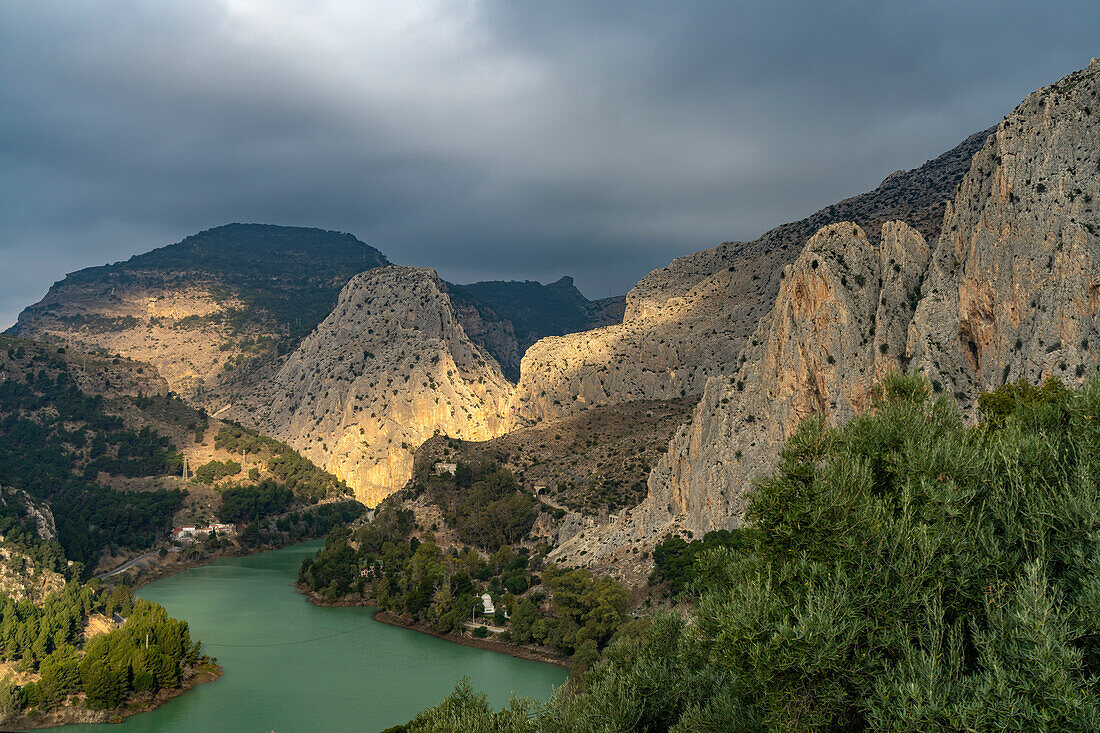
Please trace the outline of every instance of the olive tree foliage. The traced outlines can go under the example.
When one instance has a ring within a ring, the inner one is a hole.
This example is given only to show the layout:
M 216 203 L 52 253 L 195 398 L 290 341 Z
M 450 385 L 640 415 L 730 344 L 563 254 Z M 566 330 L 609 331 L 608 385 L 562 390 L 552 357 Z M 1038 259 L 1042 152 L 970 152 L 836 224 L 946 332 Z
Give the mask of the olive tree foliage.
M 688 619 L 657 613 L 625 626 L 580 685 L 566 686 L 530 720 L 498 730 L 569 731 L 1073 731 L 1100 729 L 1100 379 L 1075 392 L 1058 385 L 1007 385 L 979 402 L 983 420 L 968 426 L 951 400 L 933 400 L 922 378 L 888 375 L 872 410 L 835 429 L 819 418 L 807 419 L 784 447 L 777 472 L 754 489 L 746 515 L 752 541 L 700 553 L 694 571 L 697 601 Z
M 528 730 L 530 704 L 514 697 L 509 706 L 494 712 L 488 703 L 485 695 L 473 692 L 468 679 L 464 678 L 456 686 L 454 691 L 442 703 L 419 714 L 409 724 L 388 729 L 394 733 L 453 733 L 460 730 L 466 733 L 508 733 Z

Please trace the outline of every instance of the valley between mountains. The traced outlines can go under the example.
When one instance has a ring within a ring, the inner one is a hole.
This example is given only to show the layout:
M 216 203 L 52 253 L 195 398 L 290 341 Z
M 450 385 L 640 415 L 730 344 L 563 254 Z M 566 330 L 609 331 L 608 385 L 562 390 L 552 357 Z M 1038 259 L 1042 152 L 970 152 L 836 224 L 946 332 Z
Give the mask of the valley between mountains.
M 725 242 L 650 273 L 623 297 L 589 301 L 571 281 L 448 283 L 429 267 L 393 265 L 380 251 L 347 233 L 259 224 L 228 224 L 120 262 L 70 273 L 23 313 L 0 342 L 2 584 L 12 602 L 46 603 L 44 614 L 68 617 L 45 599 L 66 592 L 64 606 L 110 617 L 119 608 L 162 630 L 175 622 L 121 592 L 64 590 L 140 556 L 146 558 L 124 577 L 135 581 L 218 556 L 328 535 L 326 548 L 303 566 L 299 584 L 319 604 L 375 603 L 400 622 L 455 636 L 503 634 L 510 643 L 590 670 L 619 629 L 650 606 L 673 607 L 694 556 L 706 546 L 737 552 L 756 488 L 791 465 L 783 449 L 807 422 L 838 429 L 875 413 L 886 382 L 907 373 L 924 380 L 929 397 L 970 427 L 990 418 L 988 393 L 1047 384 L 1086 391 L 1100 364 L 1100 59 L 1031 95 L 1001 121 L 918 167 L 888 175 L 878 187 L 744 242 Z M 93 685 L 80 693 L 113 711 L 130 695 L 154 695 L 214 669 L 188 639 L 161 650 L 173 672 L 157 677 L 152 656 L 124 690 Z M 32 638 L 3 663 L 34 659 L 18 670 L 44 708 L 77 688 L 51 686 L 49 654 L 82 645 L 85 631 L 66 625 L 66 642 L 35 650 Z M 181 526 L 230 528 L 174 546 Z M 482 597 L 495 629 L 466 620 Z

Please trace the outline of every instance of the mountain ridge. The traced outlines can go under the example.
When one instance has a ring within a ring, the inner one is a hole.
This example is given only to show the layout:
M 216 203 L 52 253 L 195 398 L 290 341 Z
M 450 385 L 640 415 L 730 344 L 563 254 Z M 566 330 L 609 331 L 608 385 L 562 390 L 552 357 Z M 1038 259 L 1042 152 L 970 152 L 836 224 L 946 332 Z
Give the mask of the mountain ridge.
M 648 498 L 618 526 L 597 528 L 557 548 L 554 557 L 567 563 L 623 565 L 622 550 L 652 544 L 667 532 L 700 532 L 738 526 L 753 482 L 775 468 L 779 447 L 801 420 L 816 414 L 833 425 L 868 409 L 873 389 L 886 370 L 913 368 L 928 379 L 934 392 L 959 403 L 966 415 L 974 416 L 977 395 L 1017 377 L 1032 384 L 1052 376 L 1077 386 L 1100 362 L 1100 126 L 1100 59 L 1093 59 L 1088 67 L 1026 97 L 984 142 L 945 210 L 941 234 L 931 248 L 918 231 L 901 222 L 885 223 L 876 266 L 857 266 L 851 242 L 863 241 L 854 251 L 871 252 L 865 233 L 853 224 L 830 225 L 818 231 L 791 266 L 784 268 L 779 298 L 743 353 L 734 374 L 711 378 L 689 424 L 683 427 L 650 477 Z M 845 226 L 852 228 L 848 244 L 833 241 Z M 868 292 L 880 291 L 879 308 L 872 310 Z M 836 304 L 866 302 L 862 309 Z M 834 243 L 822 250 L 822 237 Z

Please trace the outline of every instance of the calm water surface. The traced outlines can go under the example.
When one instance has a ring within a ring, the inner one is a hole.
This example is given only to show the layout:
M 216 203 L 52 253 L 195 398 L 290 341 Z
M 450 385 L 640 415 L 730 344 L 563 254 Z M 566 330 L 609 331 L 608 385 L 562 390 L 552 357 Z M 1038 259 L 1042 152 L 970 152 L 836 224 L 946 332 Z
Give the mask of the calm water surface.
M 522 696 L 546 699 L 568 674 L 561 668 L 458 645 L 423 634 L 373 621 L 368 608 L 318 608 L 291 587 L 302 559 L 315 553 L 324 541 L 318 540 L 263 554 L 223 560 L 148 584 L 136 594 L 165 606 L 171 615 L 189 621 L 193 639 L 202 639 L 204 652 L 217 658 L 225 673 L 221 679 L 195 688 L 151 712 L 134 715 L 120 725 L 68 726 L 63 731 L 183 732 L 244 731 L 288 733 L 295 731 L 376 731 L 408 720 L 418 711 L 441 700 L 464 675 L 498 707 L 506 704 L 512 691 Z

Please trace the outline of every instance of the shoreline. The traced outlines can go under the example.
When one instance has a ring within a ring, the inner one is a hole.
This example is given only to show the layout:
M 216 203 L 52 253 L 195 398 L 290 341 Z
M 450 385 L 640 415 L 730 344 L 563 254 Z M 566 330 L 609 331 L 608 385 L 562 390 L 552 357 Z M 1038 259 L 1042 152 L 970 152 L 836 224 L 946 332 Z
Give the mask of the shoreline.
M 192 676 L 181 682 L 179 687 L 166 690 L 162 689 L 147 699 L 139 699 L 120 707 L 102 710 L 92 710 L 76 704 L 66 704 L 41 715 L 29 716 L 21 716 L 8 723 L 0 723 L 0 731 L 35 730 L 78 724 L 96 724 L 119 723 L 128 717 L 153 710 L 200 685 L 216 681 L 223 675 L 223 669 L 213 661 L 205 661 Z
M 572 662 L 570 658 L 545 649 L 487 637 L 479 639 L 465 634 L 444 633 L 433 629 L 425 622 L 417 622 L 393 612 L 377 608 L 372 617 L 375 621 L 429 635 L 449 642 L 528 660 L 555 665 L 568 670 L 572 670 Z M 352 607 L 377 606 L 369 599 L 343 599 L 332 602 L 323 601 L 316 594 L 301 588 L 295 583 L 295 589 L 307 597 L 310 603 L 319 607 Z
M 234 544 L 230 551 L 220 551 L 214 554 L 210 554 L 195 562 L 185 562 L 177 561 L 170 564 L 159 565 L 151 569 L 141 569 L 130 588 L 135 591 L 145 585 L 191 569 L 203 567 L 217 560 L 238 557 L 246 557 L 263 553 L 284 549 L 291 546 L 324 538 L 323 536 L 303 539 L 277 546 L 266 546 L 259 548 L 247 548 Z M 126 578 L 126 572 L 117 576 L 113 576 L 110 580 Z M 102 579 L 101 582 L 108 583 L 109 579 Z
M 379 622 L 427 634 L 446 641 L 484 650 L 504 654 L 518 658 L 555 665 L 568 670 L 573 669 L 570 658 L 549 651 L 520 644 L 488 638 L 480 639 L 465 635 L 446 634 L 432 629 L 424 622 L 415 622 L 384 610 L 377 610 L 372 618 Z

